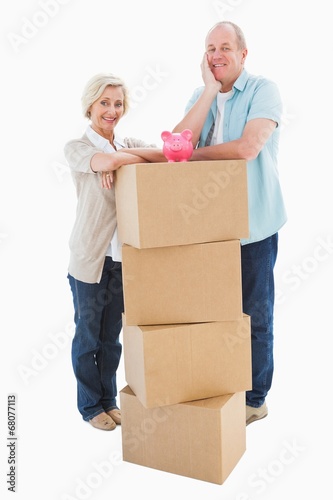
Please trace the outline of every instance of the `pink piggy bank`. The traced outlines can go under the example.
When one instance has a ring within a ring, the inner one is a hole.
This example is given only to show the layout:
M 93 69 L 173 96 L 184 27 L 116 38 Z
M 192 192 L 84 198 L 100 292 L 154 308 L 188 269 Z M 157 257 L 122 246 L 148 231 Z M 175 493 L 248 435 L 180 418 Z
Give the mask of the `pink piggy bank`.
M 168 162 L 186 162 L 192 155 L 193 150 L 193 146 L 191 140 L 193 135 L 191 130 L 186 129 L 180 133 L 172 133 L 168 131 L 162 131 L 161 137 L 164 142 L 163 147 L 163 152 L 164 156 L 168 159 Z

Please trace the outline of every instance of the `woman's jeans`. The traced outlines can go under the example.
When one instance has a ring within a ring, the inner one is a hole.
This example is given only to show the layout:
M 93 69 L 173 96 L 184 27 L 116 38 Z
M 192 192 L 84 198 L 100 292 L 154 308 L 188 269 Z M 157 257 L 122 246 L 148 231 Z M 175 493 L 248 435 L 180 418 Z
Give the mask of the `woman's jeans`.
M 100 283 L 90 284 L 79 281 L 68 275 L 69 282 L 72 292 L 75 312 L 74 319 L 76 328 L 72 344 L 72 363 L 77 382 L 77 399 L 78 409 L 84 420 L 88 421 L 100 413 L 117 407 L 116 400 L 117 392 L 116 373 L 120 360 L 122 348 L 119 338 L 122 326 L 122 313 L 124 309 L 122 282 L 122 268 L 120 262 L 114 262 L 111 257 L 106 257 Z
M 273 356 L 273 321 L 274 299 L 274 280 L 273 271 L 277 255 L 278 233 L 261 241 L 241 246 L 242 285 L 243 299 L 243 312 L 251 317 L 252 362 L 252 390 L 246 392 L 246 404 L 253 407 L 260 407 L 264 402 L 267 394 L 271 387 L 274 367 Z

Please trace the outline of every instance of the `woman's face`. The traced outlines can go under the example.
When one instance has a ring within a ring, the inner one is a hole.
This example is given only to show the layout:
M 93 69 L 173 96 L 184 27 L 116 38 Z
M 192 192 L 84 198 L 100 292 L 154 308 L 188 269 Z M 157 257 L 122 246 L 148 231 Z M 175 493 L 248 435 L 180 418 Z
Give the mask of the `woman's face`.
M 108 140 L 113 139 L 115 127 L 124 113 L 124 96 L 122 87 L 107 86 L 101 96 L 90 106 L 90 114 L 91 126 L 93 130 Z

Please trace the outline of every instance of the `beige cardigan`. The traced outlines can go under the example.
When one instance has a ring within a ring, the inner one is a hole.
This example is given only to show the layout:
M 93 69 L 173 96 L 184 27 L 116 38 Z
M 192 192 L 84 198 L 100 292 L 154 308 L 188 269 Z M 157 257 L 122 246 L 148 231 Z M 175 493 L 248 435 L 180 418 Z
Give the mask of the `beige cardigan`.
M 93 145 L 84 133 L 83 138 L 70 141 L 65 145 L 64 151 L 65 157 L 70 167 L 77 195 L 77 205 L 75 222 L 69 239 L 70 255 L 68 273 L 76 279 L 88 283 L 96 283 L 100 281 L 106 253 L 116 227 L 116 209 L 114 188 L 110 190 L 102 188 L 101 181 L 101 175 L 93 172 L 90 166 L 91 159 L 95 154 L 103 151 Z M 130 138 L 124 138 L 125 147 L 155 147 L 136 139 Z

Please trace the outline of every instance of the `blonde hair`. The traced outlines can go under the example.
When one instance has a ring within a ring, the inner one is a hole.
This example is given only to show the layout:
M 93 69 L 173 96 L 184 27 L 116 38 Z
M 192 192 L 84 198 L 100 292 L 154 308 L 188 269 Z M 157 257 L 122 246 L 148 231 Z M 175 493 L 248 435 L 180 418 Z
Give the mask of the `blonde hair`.
M 81 99 L 83 115 L 87 118 L 90 118 L 90 108 L 93 103 L 102 95 L 104 91 L 107 86 L 121 87 L 123 92 L 124 98 L 123 104 L 124 110 L 124 114 L 128 111 L 129 103 L 129 95 L 127 87 L 122 79 L 110 73 L 101 73 L 92 77 L 87 83 L 84 89 Z

